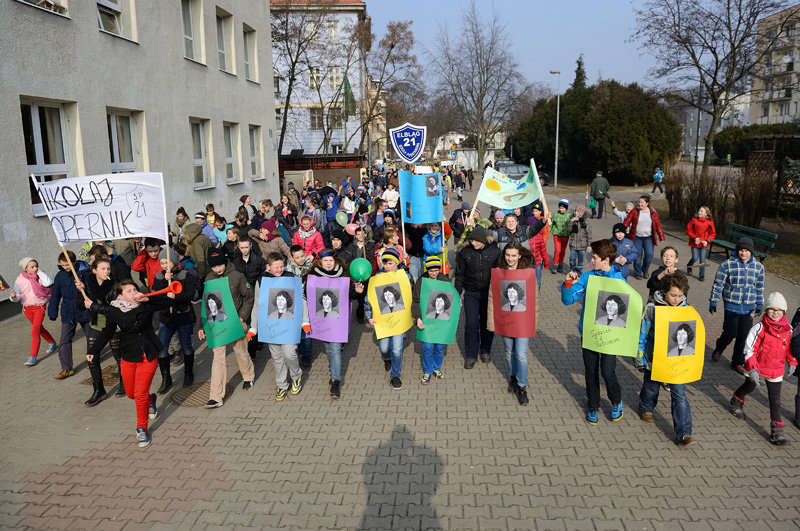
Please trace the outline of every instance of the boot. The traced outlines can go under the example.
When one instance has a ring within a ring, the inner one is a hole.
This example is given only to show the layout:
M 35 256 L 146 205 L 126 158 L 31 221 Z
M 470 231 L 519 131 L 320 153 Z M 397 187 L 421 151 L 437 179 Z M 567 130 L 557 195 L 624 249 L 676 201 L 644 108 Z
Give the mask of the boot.
M 170 372 L 170 357 L 161 358 L 161 356 L 158 360 L 159 367 L 162 377 L 162 381 L 161 385 L 157 391 L 158 395 L 163 395 L 172 388 L 173 384 Z
M 126 396 L 123 380 L 121 376 L 121 367 L 119 362 L 118 361 L 117 370 L 120 375 L 118 388 L 115 394 L 116 397 L 119 397 Z
M 527 395 L 526 388 L 527 387 L 523 387 L 519 386 L 517 388 L 517 393 L 516 393 L 519 404 L 523 406 L 528 404 L 529 403 L 529 399 Z
M 740 399 L 734 394 L 730 401 L 730 412 L 736 417 L 741 419 L 745 418 L 744 407 L 744 400 Z
M 93 393 L 89 399 L 84 404 L 89 407 L 93 407 L 106 398 L 107 394 L 105 390 L 101 379 L 100 383 L 93 382 Z
M 508 387 L 507 389 L 508 393 L 516 393 L 518 388 L 517 380 L 515 376 L 511 376 L 508 381 Z
M 778 445 L 783 445 L 789 443 L 783 433 L 783 421 L 777 422 L 770 422 L 770 440 L 773 444 Z
M 194 377 L 193 370 L 194 354 L 184 354 L 184 387 L 189 387 L 193 385 Z
M 794 420 L 795 424 L 799 429 L 800 427 L 800 394 L 796 395 L 795 396 L 795 411 Z

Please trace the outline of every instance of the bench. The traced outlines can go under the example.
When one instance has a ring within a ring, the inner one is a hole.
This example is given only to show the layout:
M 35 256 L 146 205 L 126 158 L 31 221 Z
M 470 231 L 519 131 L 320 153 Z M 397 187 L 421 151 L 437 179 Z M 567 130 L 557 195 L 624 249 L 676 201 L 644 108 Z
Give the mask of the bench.
M 756 247 L 754 255 L 762 262 L 769 257 L 777 239 L 778 234 L 733 223 L 729 223 L 726 228 L 724 235 L 728 240 L 716 238 L 711 243 L 711 249 L 715 245 L 722 247 L 728 258 L 730 256 L 730 252 L 735 250 L 737 240 L 743 237 L 748 237 L 752 239 Z M 709 253 L 713 252 L 710 248 Z

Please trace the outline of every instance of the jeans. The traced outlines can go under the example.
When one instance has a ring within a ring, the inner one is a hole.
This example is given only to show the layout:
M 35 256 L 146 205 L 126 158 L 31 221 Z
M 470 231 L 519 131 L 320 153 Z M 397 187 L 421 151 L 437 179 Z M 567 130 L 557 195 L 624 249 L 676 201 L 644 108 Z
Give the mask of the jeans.
M 596 204 L 597 202 L 596 208 L 592 208 L 592 216 L 598 219 L 602 219 L 602 215 L 604 211 L 605 196 L 602 198 L 595 198 Z
M 596 410 L 599 408 L 600 396 L 600 387 L 599 378 L 601 372 L 605 382 L 609 400 L 613 404 L 620 403 L 622 398 L 621 391 L 615 371 L 616 361 L 616 356 L 607 354 L 603 354 L 583 348 L 583 357 L 585 369 L 585 381 L 587 396 L 588 410 Z
M 334 342 L 323 342 L 328 360 L 331 377 L 331 381 L 341 381 L 342 353 L 343 344 Z
M 673 420 L 674 429 L 678 440 L 680 440 L 685 436 L 692 436 L 692 426 L 691 409 L 685 394 L 685 384 L 670 384 L 671 402 L 671 409 Z M 644 374 L 643 385 L 639 397 L 639 412 L 644 413 L 652 413 L 656 406 L 658 399 L 661 386 L 660 382 L 656 382 L 651 379 L 651 371 L 647 370 Z
M 731 362 L 731 366 L 735 367 L 744 364 L 744 348 L 746 339 L 749 332 L 752 327 L 752 318 L 750 313 L 739 314 L 726 310 L 724 312 L 723 332 L 716 342 L 715 351 L 723 352 L 731 342 L 735 339 L 734 349 Z
M 653 187 L 651 193 L 651 195 L 655 194 L 655 191 L 657 187 L 662 194 L 664 193 L 663 187 L 661 182 L 654 182 Z
M 535 269 L 537 282 L 537 288 L 541 288 L 541 278 L 542 270 L 544 265 L 544 261 L 543 261 L 536 265 Z
M 188 324 L 181 325 L 176 328 L 172 328 L 162 324 L 158 328 L 158 337 L 163 347 L 159 354 L 159 358 L 163 358 L 168 357 L 168 347 L 173 335 L 177 332 L 179 341 L 184 355 L 194 355 L 195 352 L 192 345 L 193 322 Z
M 474 359 L 478 357 L 479 353 L 489 354 L 491 349 L 494 333 L 487 330 L 488 292 L 471 292 L 465 291 L 463 299 L 463 312 L 465 316 L 465 325 L 464 329 L 465 337 L 465 357 Z
M 579 275 L 582 274 L 583 270 L 585 256 L 586 250 L 579 250 L 571 249 L 570 252 L 570 271 L 575 272 Z
M 422 257 L 410 256 L 409 271 L 414 279 L 418 279 L 421 275 L 423 271 Z
M 72 343 L 77 327 L 80 326 L 83 330 L 88 340 L 89 327 L 88 323 L 68 323 L 62 321 L 62 325 L 61 334 L 59 342 L 59 359 L 62 370 L 73 370 L 73 352 Z
M 391 366 L 390 377 L 400 377 L 402 366 L 403 344 L 405 333 L 397 335 L 383 338 L 378 340 L 378 347 L 384 360 L 391 359 Z
M 634 275 L 642 275 L 647 276 L 654 252 L 654 244 L 651 236 L 643 237 L 635 236 L 634 244 L 640 256 L 634 261 Z
M 422 342 L 422 361 L 423 373 L 428 375 L 433 374 L 434 371 L 440 370 L 442 366 L 445 348 L 445 344 L 439 344 L 424 342 Z
M 149 409 L 151 398 L 150 388 L 158 363 L 157 358 L 149 362 L 144 354 L 140 362 L 129 362 L 125 360 L 121 360 L 121 377 L 127 397 L 135 401 L 137 422 L 137 428 L 148 429 Z
M 708 256 L 709 251 L 709 247 L 699 248 L 691 247 L 691 259 L 686 265 L 687 268 L 692 266 L 695 262 L 705 263 Z M 699 270 L 699 278 L 705 278 L 705 267 L 701 267 Z
M 305 331 L 301 331 L 301 338 L 298 349 L 299 349 L 299 353 L 302 358 L 311 358 L 313 355 L 313 349 L 312 338 L 306 336 Z
M 521 387 L 526 387 L 528 380 L 528 351 L 530 338 L 517 338 L 502 336 L 504 346 L 505 356 L 509 377 L 516 377 L 517 384 Z

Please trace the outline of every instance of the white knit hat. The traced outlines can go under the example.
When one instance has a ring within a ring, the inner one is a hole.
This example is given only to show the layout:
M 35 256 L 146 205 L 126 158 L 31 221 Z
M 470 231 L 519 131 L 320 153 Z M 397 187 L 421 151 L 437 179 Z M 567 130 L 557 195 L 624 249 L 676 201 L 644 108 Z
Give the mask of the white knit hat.
M 784 296 L 779 292 L 772 292 L 767 297 L 765 305 L 765 309 L 773 308 L 781 310 L 785 312 L 788 310 L 788 305 L 786 300 Z
M 19 267 L 23 269 L 26 269 L 29 263 L 33 261 L 37 261 L 34 258 L 30 257 L 23 257 L 19 262 Z

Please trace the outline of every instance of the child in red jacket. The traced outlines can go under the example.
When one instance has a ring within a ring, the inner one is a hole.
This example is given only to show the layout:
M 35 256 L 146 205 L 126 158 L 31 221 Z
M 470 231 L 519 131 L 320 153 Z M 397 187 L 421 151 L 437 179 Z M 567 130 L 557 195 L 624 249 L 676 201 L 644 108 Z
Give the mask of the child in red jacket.
M 712 217 L 711 210 L 706 206 L 701 206 L 698 210 L 696 216 L 692 218 L 687 226 L 686 233 L 689 237 L 689 243 L 691 250 L 691 259 L 687 264 L 687 272 L 690 276 L 692 272 L 691 267 L 696 261 L 701 264 L 698 280 L 705 281 L 705 264 L 708 256 L 711 243 L 716 235 L 714 223 Z
M 789 364 L 787 376 L 792 376 L 798 363 L 797 359 L 792 355 L 791 346 L 792 329 L 786 317 L 787 303 L 783 295 L 778 292 L 773 292 L 767 298 L 765 305 L 765 314 L 761 321 L 751 328 L 745 344 L 745 368 L 748 372 L 745 381 L 734 393 L 730 402 L 732 414 L 738 418 L 744 418 L 744 402 L 746 395 L 760 385 L 760 376 L 766 380 L 770 407 L 771 427 L 770 440 L 773 444 L 782 445 L 787 443 L 783 430 L 783 422 L 781 418 L 781 383 L 783 379 L 785 363 Z
M 533 255 L 537 281 L 537 288 L 541 288 L 541 274 L 543 268 L 550 269 L 550 261 L 547 249 L 547 240 L 550 234 L 550 220 L 545 220 L 545 226 L 536 235 L 529 239 L 530 248 Z M 538 200 L 533 203 L 532 210 L 533 218 L 539 220 L 543 219 L 544 215 L 544 211 L 541 201 Z

